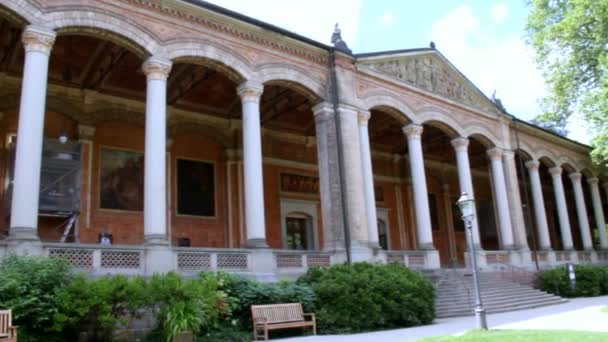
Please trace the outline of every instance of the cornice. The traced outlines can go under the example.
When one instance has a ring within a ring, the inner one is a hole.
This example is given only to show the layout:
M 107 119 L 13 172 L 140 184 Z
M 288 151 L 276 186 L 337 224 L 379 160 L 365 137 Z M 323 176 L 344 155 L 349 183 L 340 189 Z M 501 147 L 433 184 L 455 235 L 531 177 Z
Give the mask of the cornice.
M 311 61 L 320 64 L 325 64 L 327 56 L 326 51 L 319 48 L 310 46 L 304 43 L 288 37 L 281 36 L 277 33 L 269 31 L 255 25 L 220 14 L 213 11 L 180 1 L 174 0 L 167 1 L 159 0 L 123 0 L 123 2 L 134 6 L 141 7 L 175 18 L 181 21 L 185 21 L 199 25 L 218 33 L 229 35 L 240 40 L 250 41 L 267 48 Z

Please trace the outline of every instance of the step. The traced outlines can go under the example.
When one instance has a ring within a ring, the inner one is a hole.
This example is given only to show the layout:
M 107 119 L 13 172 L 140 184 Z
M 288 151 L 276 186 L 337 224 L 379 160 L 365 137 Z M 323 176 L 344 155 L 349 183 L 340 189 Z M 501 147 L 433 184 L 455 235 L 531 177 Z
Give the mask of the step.
M 514 304 L 500 305 L 484 306 L 487 313 L 496 313 L 514 311 L 534 308 L 565 303 L 568 301 L 562 298 L 557 297 L 557 298 L 536 301 L 524 303 Z M 437 310 L 437 317 L 442 318 L 464 316 L 468 316 L 473 315 L 473 308 L 464 309 L 466 308 L 457 308 L 459 309 L 445 310 Z
M 521 310 L 532 309 L 547 306 L 561 304 L 568 302 L 568 299 L 562 299 L 531 304 L 506 306 L 499 308 L 486 308 L 486 313 L 495 313 L 515 311 Z M 467 310 L 437 311 L 437 318 L 461 317 L 462 316 L 473 316 L 473 312 L 472 308 Z
M 539 296 L 527 298 L 504 299 L 499 299 L 492 301 L 482 301 L 484 306 L 484 307 L 491 308 L 508 305 L 515 304 L 530 304 L 543 301 L 550 300 L 561 300 L 561 298 L 553 296 L 544 296 Z M 473 303 L 469 304 L 466 302 L 460 302 L 462 303 L 457 303 L 440 305 L 436 305 L 436 311 L 455 309 L 463 306 L 472 305 Z
M 486 298 L 482 297 L 482 302 L 485 304 L 499 303 L 517 301 L 524 301 L 542 298 L 561 298 L 545 293 L 540 292 L 538 293 L 525 295 L 525 296 L 506 297 L 502 297 Z M 467 300 L 451 301 L 436 301 L 435 305 L 437 308 L 449 306 L 457 304 L 469 303 L 468 298 Z M 470 303 L 474 302 L 474 297 L 472 297 Z
M 497 292 L 481 292 L 481 298 L 490 298 L 503 297 L 507 296 L 509 297 L 525 295 L 546 293 L 541 291 L 532 289 L 522 289 L 518 290 L 512 290 Z M 470 291 L 469 293 L 465 292 L 464 293 L 444 294 L 436 294 L 436 300 L 439 301 L 445 300 L 446 301 L 452 301 L 461 299 L 465 299 L 476 296 L 474 291 Z

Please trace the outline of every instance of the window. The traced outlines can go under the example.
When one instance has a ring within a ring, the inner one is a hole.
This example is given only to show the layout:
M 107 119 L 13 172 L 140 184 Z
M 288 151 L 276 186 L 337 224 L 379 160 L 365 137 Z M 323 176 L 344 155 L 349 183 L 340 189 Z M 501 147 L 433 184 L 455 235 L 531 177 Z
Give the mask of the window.
M 384 250 L 388 250 L 388 235 L 387 226 L 384 220 L 378 219 L 377 221 L 378 233 L 379 243 L 380 247 Z
M 185 159 L 177 159 L 177 213 L 181 215 L 204 216 L 215 216 L 214 169 L 213 163 Z
M 431 224 L 432 230 L 439 230 L 438 217 L 437 203 L 436 194 L 432 193 L 428 193 L 429 208 L 430 212 Z
M 305 215 L 299 214 L 290 214 L 286 219 L 286 248 L 296 250 L 307 250 L 312 248 L 311 229 L 311 218 Z

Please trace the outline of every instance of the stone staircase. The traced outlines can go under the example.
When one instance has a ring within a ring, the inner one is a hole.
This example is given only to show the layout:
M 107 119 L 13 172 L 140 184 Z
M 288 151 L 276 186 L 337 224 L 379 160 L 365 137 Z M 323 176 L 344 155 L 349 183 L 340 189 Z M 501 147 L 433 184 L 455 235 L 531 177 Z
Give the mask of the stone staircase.
M 510 280 L 508 272 L 480 272 L 480 286 L 483 305 L 487 313 L 495 313 L 520 310 L 565 303 L 566 299 L 535 289 L 530 285 L 523 285 Z M 473 315 L 473 309 L 475 301 L 472 272 L 464 269 L 443 269 L 440 274 L 435 274 L 433 278 L 436 289 L 436 310 L 437 318 L 442 318 Z M 517 279 L 523 283 L 522 279 Z

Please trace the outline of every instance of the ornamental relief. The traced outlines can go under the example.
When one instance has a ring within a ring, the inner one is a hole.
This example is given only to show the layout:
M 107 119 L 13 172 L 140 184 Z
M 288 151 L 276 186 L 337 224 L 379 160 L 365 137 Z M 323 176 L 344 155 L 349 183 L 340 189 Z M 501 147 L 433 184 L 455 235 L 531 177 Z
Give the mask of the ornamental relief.
M 432 92 L 447 98 L 478 109 L 489 110 L 488 106 L 483 104 L 481 98 L 458 78 L 454 75 L 446 65 L 435 58 L 431 56 L 422 56 L 403 59 L 388 60 L 381 62 L 366 64 L 369 68 L 380 73 L 393 77 L 422 89 Z

